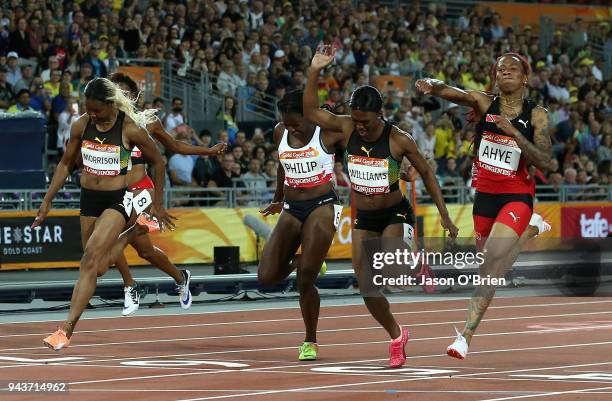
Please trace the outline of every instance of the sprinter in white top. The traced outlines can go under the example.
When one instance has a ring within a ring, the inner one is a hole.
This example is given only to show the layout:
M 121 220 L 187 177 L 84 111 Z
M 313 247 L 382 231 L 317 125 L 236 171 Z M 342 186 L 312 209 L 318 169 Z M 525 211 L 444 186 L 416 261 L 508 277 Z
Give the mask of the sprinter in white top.
M 282 212 L 278 222 L 264 248 L 258 271 L 258 279 L 262 285 L 272 285 L 285 279 L 297 267 L 297 283 L 300 296 L 300 305 L 306 329 L 305 340 L 300 349 L 299 360 L 317 360 L 318 348 L 316 334 L 320 304 L 319 294 L 314 284 L 333 239 L 342 210 L 333 186 L 333 172 L 335 148 L 334 144 L 340 141 L 333 136 L 340 134 L 328 133 L 322 134 L 320 128 L 303 117 L 302 103 L 303 93 L 300 89 L 288 93 L 277 103 L 282 120 L 274 129 L 274 141 L 278 145 L 279 161 L 277 180 L 277 187 L 272 204 L 260 212 L 265 216 Z M 302 248 L 301 258 L 294 256 L 301 244 Z

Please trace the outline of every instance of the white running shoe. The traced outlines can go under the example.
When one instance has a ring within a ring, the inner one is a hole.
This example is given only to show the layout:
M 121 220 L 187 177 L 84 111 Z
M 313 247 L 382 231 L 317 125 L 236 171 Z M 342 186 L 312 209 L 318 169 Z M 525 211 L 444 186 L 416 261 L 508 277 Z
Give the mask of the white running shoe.
M 543 233 L 551 230 L 551 224 L 543 219 L 542 216 L 536 213 L 533 213 L 530 220 L 529 225 L 533 226 L 538 228 L 538 233 L 536 236 Z
M 139 306 L 140 295 L 136 285 L 128 287 L 124 287 L 124 306 L 122 312 L 122 316 L 128 316 L 134 313 L 138 310 Z
M 460 332 L 455 328 L 457 336 L 455 340 L 451 345 L 447 347 L 447 355 L 458 359 L 463 360 L 467 354 L 468 350 L 468 345 L 466 340 Z
M 191 274 L 189 270 L 181 270 L 184 279 L 182 284 L 178 285 L 177 289 L 178 289 L 181 307 L 184 309 L 189 309 L 192 303 L 192 298 L 191 293 L 189 287 Z

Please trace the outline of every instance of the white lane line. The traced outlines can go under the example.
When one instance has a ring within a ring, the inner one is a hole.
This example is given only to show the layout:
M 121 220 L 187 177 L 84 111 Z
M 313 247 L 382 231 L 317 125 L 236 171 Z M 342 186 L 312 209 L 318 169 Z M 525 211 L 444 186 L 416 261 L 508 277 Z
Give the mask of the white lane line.
M 71 348 L 84 348 L 142 344 L 177 342 L 215 340 L 255 337 L 264 337 L 290 335 L 298 335 L 303 334 L 303 330 L 298 331 L 293 331 L 266 333 L 243 334 L 216 336 L 194 337 L 144 340 L 117 342 L 82 344 L 77 344 L 71 345 Z M 598 314 L 610 314 L 609 310 L 604 312 L 592 312 L 569 314 L 528 316 L 496 318 L 482 320 L 486 322 L 529 319 L 542 319 L 550 317 L 559 317 L 580 316 Z M 381 326 L 369 326 L 367 327 L 355 327 L 339 329 L 330 329 L 318 330 L 317 333 L 330 333 L 360 331 L 371 330 L 381 330 Z M 524 331 L 512 332 L 508 332 L 507 335 L 514 334 L 522 334 L 527 333 L 538 334 L 558 332 L 577 331 L 575 327 L 570 328 L 550 329 L 543 330 L 539 329 Z M 446 322 L 425 323 L 413 324 L 408 327 L 460 324 L 464 321 L 448 321 Z M 16 351 L 46 349 L 43 345 L 38 347 L 29 347 L 0 349 L 0 352 L 9 351 Z M 441 337 L 432 337 L 424 339 L 438 339 L 451 338 L 447 336 Z M 366 342 L 361 344 L 376 344 L 381 342 Z M 422 341 L 423 339 L 412 339 L 411 341 Z M 612 327 L 606 329 L 612 330 Z
M 541 394 L 537 394 L 514 396 L 510 397 L 492 398 L 486 399 L 480 401 L 504 401 L 520 399 L 540 397 L 546 397 L 560 395 L 587 393 L 594 391 L 610 390 L 612 387 L 601 387 L 599 388 L 595 388 L 575 390 L 565 391 L 552 392 Z
M 139 331 L 146 331 L 159 329 L 163 330 L 179 328 L 187 328 L 230 325 L 232 326 L 240 324 L 265 324 L 294 321 L 299 322 L 304 320 L 300 318 L 257 320 L 233 322 L 189 324 L 160 326 L 107 329 L 77 331 L 78 334 L 113 332 L 128 331 L 126 332 Z M 612 311 L 608 310 L 607 311 L 589 312 L 558 314 L 554 314 L 512 317 L 492 318 L 483 321 L 495 321 L 546 318 L 608 314 L 612 315 Z M 533 328 L 541 331 L 554 330 L 576 330 L 596 328 L 612 328 L 612 324 L 610 327 L 592 326 L 549 328 Z M 6 335 L 1 338 L 8 338 L 34 336 L 44 336 L 49 333 L 30 333 Z M 464 321 L 448 321 L 446 322 L 436 322 L 416 324 L 410 324 L 411 327 L 416 326 L 451 324 L 461 323 Z M 345 315 L 334 317 L 321 317 L 319 320 L 361 317 L 369 317 L 370 315 Z M 419 313 L 430 313 L 429 311 L 423 312 L 416 312 L 398 312 L 393 315 L 401 315 Z M 438 310 L 440 312 L 460 311 L 464 313 L 465 309 Z M 360 329 L 367 329 L 380 328 L 380 326 L 365 327 Z M 324 332 L 327 330 L 320 330 L 317 332 Z
M 215 315 L 222 314 L 282 310 L 292 310 L 299 309 L 299 305 L 290 307 L 276 307 L 249 309 L 210 311 L 160 314 L 141 314 L 130 317 L 131 320 L 150 317 L 161 318 L 179 316 L 208 315 L 213 314 Z M 552 303 L 490 306 L 489 310 L 495 309 L 544 307 L 588 305 L 612 303 L 612 300 L 601 300 L 597 301 L 581 301 Z M 470 299 L 469 297 L 448 299 L 449 298 L 437 299 L 436 298 L 420 301 L 398 301 L 394 299 L 389 299 L 392 305 L 400 305 L 418 304 L 434 302 L 453 302 L 457 301 L 466 302 Z M 466 311 L 465 307 L 461 308 L 438 310 L 423 310 L 407 312 L 393 312 L 396 313 L 408 314 L 429 313 L 437 313 L 455 311 Z M 63 319 L 58 319 L 35 320 L 27 321 L 0 322 L 0 325 L 15 324 L 23 324 L 53 322 L 61 321 Z M 328 305 L 322 305 L 322 309 L 350 307 L 357 306 L 364 306 L 363 301 Z M 126 318 L 122 316 L 102 316 L 98 317 L 84 317 L 79 320 L 84 321 L 108 319 L 114 319 L 125 320 Z M 348 318 L 357 317 L 370 317 L 370 314 L 344 316 Z M 328 316 L 326 317 L 320 317 L 327 319 L 342 318 L 342 316 Z M 500 296 L 495 299 L 509 299 L 517 297 L 510 297 Z

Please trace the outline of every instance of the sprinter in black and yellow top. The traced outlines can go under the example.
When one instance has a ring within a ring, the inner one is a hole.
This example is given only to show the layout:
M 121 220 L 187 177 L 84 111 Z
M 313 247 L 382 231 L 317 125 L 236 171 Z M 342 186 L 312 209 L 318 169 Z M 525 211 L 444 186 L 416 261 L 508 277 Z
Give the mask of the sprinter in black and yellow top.
M 449 217 L 440 189 L 433 173 L 410 135 L 380 118 L 383 104 L 381 95 L 375 87 L 361 86 L 353 92 L 350 103 L 351 115 L 335 115 L 318 107 L 317 84 L 320 71 L 335 59 L 335 49 L 330 46 L 322 46 L 317 52 L 312 61 L 304 94 L 304 116 L 324 130 L 344 133 L 344 141 L 353 197 L 357 212 L 352 234 L 352 253 L 353 265 L 361 290 L 373 283 L 363 282 L 371 277 L 364 269 L 368 256 L 363 250 L 364 240 L 376 238 L 403 238 L 412 242 L 413 219 L 411 207 L 400 191 L 398 183 L 401 162 L 405 156 L 420 174 L 430 195 L 437 206 L 441 217 L 441 225 L 450 232 L 451 237 L 456 237 L 458 230 Z M 392 315 L 387 299 L 380 293 L 370 295 L 362 291 L 365 303 L 373 317 L 385 328 L 392 340 L 389 348 L 390 358 L 389 366 L 393 368 L 401 367 L 406 361 L 405 346 L 408 340 L 408 331 L 400 326 Z
M 81 177 L 81 234 L 84 252 L 80 264 L 80 275 L 74 289 L 68 319 L 57 331 L 44 339 L 45 345 L 57 351 L 69 345 L 75 326 L 96 290 L 96 276 L 103 274 L 113 262 L 114 248 L 126 227 L 133 224 L 142 207 L 152 203 L 150 212 L 160 223 L 173 227 L 172 218 L 163 207 L 164 162 L 153 141 L 142 127 L 154 117 L 154 111 L 136 112 L 133 102 L 109 79 L 97 78 L 89 82 L 84 92 L 87 112 L 72 124 L 70 137 L 66 150 L 56 170 L 49 188 L 32 226 L 41 225 L 51 207 L 51 202 L 64 183 L 81 150 L 83 165 L 83 173 Z M 157 190 L 152 199 L 143 192 L 142 199 L 136 198 L 127 189 L 126 174 L 131 148 L 137 146 L 154 167 Z

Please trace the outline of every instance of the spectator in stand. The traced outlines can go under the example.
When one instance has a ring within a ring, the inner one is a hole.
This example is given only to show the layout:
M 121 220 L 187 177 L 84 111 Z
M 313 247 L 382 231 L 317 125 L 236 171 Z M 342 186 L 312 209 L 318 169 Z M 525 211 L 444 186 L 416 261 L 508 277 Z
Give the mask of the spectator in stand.
M 21 77 L 13 86 L 13 91 L 18 92 L 24 89 L 29 89 L 31 86 L 34 78 L 33 73 L 33 68 L 30 64 L 26 64 L 21 67 Z
M 15 86 L 19 80 L 20 81 L 22 77 L 21 70 L 18 65 L 19 61 L 18 54 L 13 51 L 8 53 L 7 58 L 7 63 L 8 69 L 6 81 L 10 84 L 12 88 L 15 92 Z
M 31 47 L 30 40 L 30 35 L 27 30 L 28 26 L 27 22 L 25 18 L 19 18 L 17 22 L 17 26 L 15 30 L 10 34 L 9 45 L 9 50 L 16 52 L 25 58 L 35 57 L 35 53 Z
M 51 71 L 61 69 L 60 63 L 57 57 L 58 56 L 53 55 L 49 57 L 48 56 L 47 64 L 48 68 L 42 71 L 40 76 L 41 76 L 44 82 L 50 81 L 51 77 Z
M 59 115 L 66 110 L 69 101 L 72 93 L 71 88 L 69 83 L 63 82 L 61 85 L 59 94 L 53 98 L 51 105 L 51 115 L 54 121 L 59 121 Z
M 0 65 L 0 111 L 5 111 L 9 108 L 13 101 L 14 95 L 11 87 L 6 80 L 8 69 L 5 65 Z
M 45 82 L 44 87 L 48 92 L 49 96 L 54 97 L 58 96 L 60 91 L 60 83 L 62 75 L 61 70 L 57 69 L 51 72 L 50 76 L 50 80 Z
M 217 115 L 217 119 L 223 120 L 224 124 L 224 129 L 228 132 L 230 144 L 234 144 L 236 135 L 238 131 L 238 126 L 235 119 L 236 117 L 236 107 L 234 98 L 226 96 L 224 103 L 224 107 L 219 109 Z
M 247 195 L 253 199 L 246 203 L 249 206 L 259 206 L 262 204 L 260 200 L 263 198 L 267 191 L 266 177 L 262 174 L 261 170 L 262 164 L 260 160 L 256 159 L 251 159 L 249 163 L 249 171 L 241 175 Z
M 17 93 L 16 98 L 16 103 L 7 109 L 7 113 L 15 113 L 29 111 L 36 111 L 30 105 L 30 92 L 26 89 L 22 89 Z
M 48 113 L 50 112 L 52 99 L 48 94 L 43 84 L 42 78 L 38 77 L 34 77 L 30 90 L 30 106 L 34 109 L 42 113 L 46 117 L 48 117 Z
M 195 165 L 195 161 L 191 155 L 177 154 L 171 156 L 168 163 L 168 167 L 172 186 L 189 187 L 194 187 L 198 185 L 196 181 L 193 178 L 193 174 Z M 190 144 L 190 139 L 183 135 L 177 137 L 177 140 Z
M 233 172 L 232 169 L 235 163 L 233 155 L 229 154 L 224 154 L 222 157 L 221 168 L 218 170 L 211 176 L 207 186 L 210 188 L 231 188 L 234 186 L 233 181 L 234 178 L 239 178 L 240 176 Z M 224 197 L 226 193 L 219 191 L 210 193 L 214 196 L 219 197 Z M 216 203 L 221 206 L 226 205 L 225 201 L 220 201 Z
M 107 77 L 108 73 L 107 68 L 103 61 L 100 57 L 100 45 L 98 41 L 93 42 L 88 53 L 83 62 L 88 63 L 93 67 L 93 73 L 95 77 Z
M 183 112 L 183 99 L 176 97 L 172 99 L 172 107 L 171 112 L 166 115 L 164 119 L 164 124 L 166 131 L 170 132 L 177 126 L 186 123 L 186 118 Z
M 240 85 L 241 81 L 240 77 L 233 71 L 235 71 L 234 66 L 231 61 L 227 60 L 223 65 L 222 70 L 218 77 L 217 82 L 217 88 L 223 95 L 235 97 L 237 94 L 237 89 Z
M 58 119 L 58 131 L 57 135 L 58 139 L 57 146 L 58 150 L 62 153 L 65 151 L 67 143 L 69 139 L 70 135 L 70 130 L 72 122 L 76 120 L 79 116 L 79 110 L 77 100 L 74 96 L 70 96 L 67 101 L 65 109 L 59 114 Z

